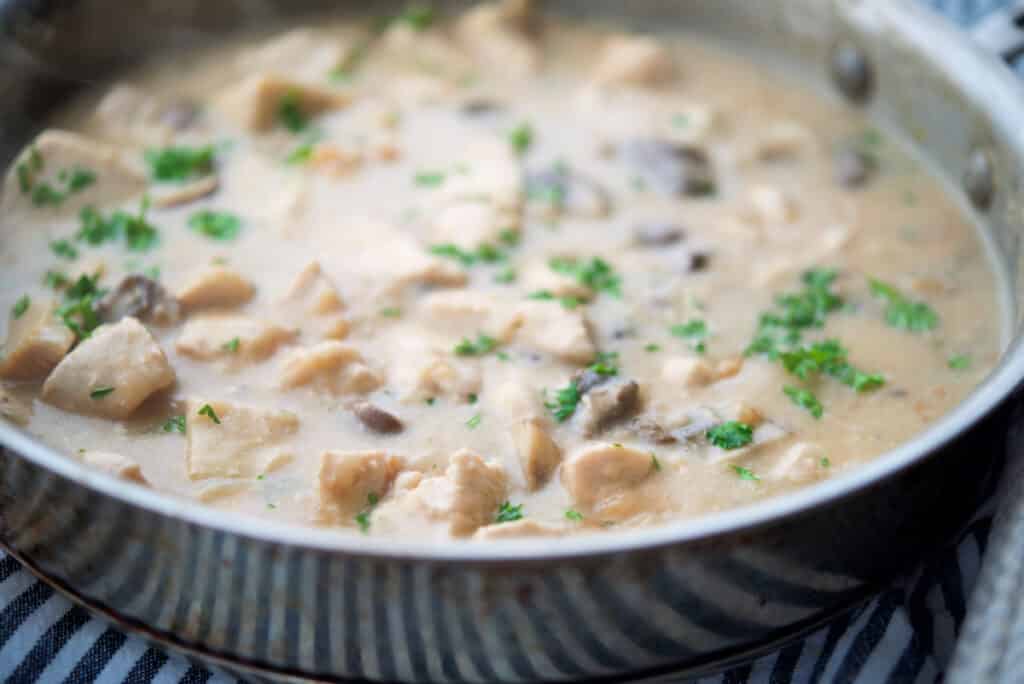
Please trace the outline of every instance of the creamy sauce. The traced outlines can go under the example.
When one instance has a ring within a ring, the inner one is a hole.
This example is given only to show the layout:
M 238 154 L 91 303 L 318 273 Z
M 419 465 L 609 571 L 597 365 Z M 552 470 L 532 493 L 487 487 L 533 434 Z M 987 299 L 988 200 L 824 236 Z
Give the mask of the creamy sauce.
M 218 508 L 367 534 L 443 538 L 565 534 L 655 523 L 741 506 L 850 471 L 911 437 L 955 406 L 993 367 L 1000 347 L 995 281 L 977 236 L 933 178 L 861 117 L 754 64 L 690 40 L 649 39 L 595 28 L 531 22 L 508 3 L 475 8 L 452 24 L 406 15 L 378 34 L 359 26 L 320 26 L 224 48 L 175 69 L 159 65 L 69 108 L 56 125 L 75 134 L 45 133 L 13 166 L 5 184 L 0 270 L 0 310 L 9 311 L 0 409 L 49 444 L 117 475 Z M 76 300 L 50 271 L 110 291 L 135 273 L 115 307 L 107 294 L 97 311 L 111 322 L 84 339 L 83 320 L 70 313 L 73 331 L 46 308 Z M 760 328 L 776 342 L 753 345 L 764 312 L 790 316 L 789 323 Z M 170 158 L 168 147 L 202 151 L 214 160 Z M 134 223 L 145 194 L 152 206 Z

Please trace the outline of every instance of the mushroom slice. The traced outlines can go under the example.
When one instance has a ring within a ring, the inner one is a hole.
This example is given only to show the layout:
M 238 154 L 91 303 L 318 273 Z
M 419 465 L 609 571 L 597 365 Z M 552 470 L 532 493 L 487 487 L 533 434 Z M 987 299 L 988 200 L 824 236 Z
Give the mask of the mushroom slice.
M 636 138 L 621 144 L 617 154 L 644 185 L 665 196 L 707 196 L 715 193 L 717 184 L 711 159 L 702 148 L 674 143 L 654 138 Z
M 596 181 L 562 163 L 540 171 L 529 173 L 526 178 L 526 193 L 531 207 L 552 219 L 564 214 L 585 218 L 602 218 L 608 215 L 611 208 L 611 200 L 606 190 Z
M 97 313 L 101 320 L 108 323 L 118 321 L 126 317 L 133 317 L 163 325 L 176 324 L 180 317 L 180 306 L 178 301 L 166 291 L 160 283 L 146 276 L 133 274 L 123 278 L 119 284 L 98 302 Z

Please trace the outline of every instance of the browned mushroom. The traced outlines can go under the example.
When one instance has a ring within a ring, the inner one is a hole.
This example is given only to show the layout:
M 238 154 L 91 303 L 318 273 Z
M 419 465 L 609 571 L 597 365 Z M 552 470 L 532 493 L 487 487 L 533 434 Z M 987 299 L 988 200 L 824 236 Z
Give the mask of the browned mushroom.
M 702 148 L 678 144 L 657 139 L 640 138 L 630 140 L 620 146 L 618 152 L 620 158 L 644 185 L 663 195 L 674 196 L 705 196 L 715 193 L 717 184 L 711 160 Z
M 394 415 L 367 401 L 358 401 L 351 408 L 352 412 L 363 425 L 372 431 L 382 434 L 393 434 L 401 432 L 404 428 L 402 421 Z
M 127 275 L 113 290 L 103 297 L 98 304 L 97 311 L 101 320 L 107 323 L 115 322 L 129 316 L 163 325 L 171 325 L 180 319 L 180 303 L 155 280 L 139 274 Z

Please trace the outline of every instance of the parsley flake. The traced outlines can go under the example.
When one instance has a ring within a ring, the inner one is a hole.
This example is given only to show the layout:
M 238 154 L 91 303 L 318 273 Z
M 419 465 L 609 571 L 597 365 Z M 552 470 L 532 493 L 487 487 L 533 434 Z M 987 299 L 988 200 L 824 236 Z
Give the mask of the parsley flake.
M 147 150 L 144 154 L 144 158 L 149 167 L 151 177 L 158 182 L 180 182 L 207 175 L 213 171 L 215 159 L 215 150 L 213 145 L 206 145 L 201 147 L 175 146 Z
M 913 332 L 920 332 L 932 330 L 938 325 L 939 319 L 938 314 L 926 303 L 922 301 L 912 301 L 892 286 L 876 279 L 869 279 L 869 284 L 872 294 L 886 303 L 885 317 L 887 322 L 891 327 L 904 329 Z
M 240 345 L 240 337 L 235 337 L 230 340 L 222 345 L 222 349 L 230 353 L 237 353 L 239 349 Z
M 524 517 L 522 512 L 523 504 L 513 505 L 508 501 L 504 501 L 500 506 L 495 518 L 495 523 L 503 523 L 512 522 L 520 520 Z
M 477 428 L 481 424 L 482 418 L 480 413 L 475 414 L 465 423 L 468 428 L 472 430 Z
M 776 309 L 761 315 L 755 339 L 746 350 L 746 355 L 763 354 L 772 359 L 777 358 L 780 352 L 801 344 L 803 333 L 809 329 L 822 328 L 827 315 L 843 307 L 843 299 L 831 290 L 838 273 L 829 269 L 816 269 L 805 272 L 802 277 L 803 290 L 795 293 L 781 295 L 776 298 Z
M 588 261 L 580 262 L 574 259 L 555 258 L 549 262 L 550 268 L 556 272 L 573 277 L 584 286 L 592 290 L 604 292 L 616 298 L 621 298 L 621 279 L 614 271 L 610 264 L 601 258 L 595 257 Z
M 208 417 L 214 424 L 220 425 L 221 421 L 218 415 L 210 404 L 205 404 L 198 410 L 197 415 Z
M 647 352 L 652 353 L 656 352 L 661 351 L 661 346 L 657 344 L 653 343 L 649 343 L 644 346 L 644 350 Z
M 528 151 L 532 144 L 534 135 L 532 126 L 528 122 L 523 122 L 510 131 L 508 135 L 509 142 L 516 154 L 522 156 Z
M 948 361 L 948 368 L 955 370 L 965 370 L 971 367 L 972 361 L 970 356 L 963 354 L 956 354 L 958 355 L 951 356 Z
M 95 400 L 104 398 L 114 392 L 115 388 L 111 386 L 102 386 L 94 388 L 90 392 L 90 398 Z
M 565 518 L 571 521 L 576 522 L 581 522 L 585 517 L 578 511 L 574 509 L 568 509 L 565 513 Z
M 466 338 L 454 347 L 454 353 L 459 356 L 482 356 L 494 350 L 497 345 L 497 341 L 492 337 L 482 334 L 478 334 L 476 342 Z
M 741 448 L 751 443 L 753 439 L 753 427 L 745 423 L 737 421 L 729 421 L 710 428 L 705 435 L 715 447 L 725 450 L 733 450 Z
M 184 415 L 175 415 L 167 419 L 162 426 L 162 431 L 168 433 L 177 432 L 181 434 L 186 434 L 186 419 Z
M 650 454 L 651 458 L 651 463 L 653 471 L 659 472 L 662 470 L 662 466 L 659 460 L 653 452 Z
M 814 393 L 808 390 L 792 386 L 785 386 L 782 391 L 798 406 L 805 409 L 816 419 L 820 419 L 823 414 L 823 408 L 820 402 Z
M 745 467 L 733 464 L 730 465 L 731 469 L 738 475 L 741 480 L 757 482 L 760 482 L 761 478 L 753 471 Z
M 417 186 L 433 188 L 442 185 L 446 177 L 446 173 L 439 171 L 420 171 L 415 174 L 414 178 L 414 182 Z
M 358 513 L 353 517 L 359 527 L 361 532 L 365 534 L 368 533 L 370 526 L 370 515 L 379 502 L 379 497 L 376 493 L 370 492 L 367 496 L 367 505 Z
M 575 381 L 570 381 L 568 385 L 561 389 L 555 391 L 554 401 L 545 401 L 545 407 L 549 409 L 552 413 L 557 422 L 562 423 L 569 419 L 575 411 L 582 397 Z
M 402 313 L 401 309 L 396 307 L 386 307 L 381 309 L 379 313 L 382 317 L 391 318 L 397 318 L 401 317 Z
M 30 297 L 28 295 L 24 295 L 18 299 L 13 306 L 11 312 L 12 316 L 15 320 L 20 318 L 29 310 L 31 303 Z
M 231 241 L 237 237 L 241 228 L 241 221 L 237 215 L 227 212 L 208 210 L 201 210 L 191 215 L 188 221 L 188 226 L 200 234 L 217 241 Z
M 279 101 L 277 111 L 277 118 L 280 124 L 293 133 L 300 133 L 304 131 L 308 124 L 307 116 L 302 107 L 301 97 L 298 91 L 293 90 L 284 94 Z
M 53 289 L 59 289 L 68 285 L 69 281 L 66 275 L 58 271 L 48 270 L 44 275 L 43 283 L 47 286 Z
M 564 309 L 571 310 L 576 309 L 581 303 L 579 298 L 572 296 L 565 296 L 557 297 L 549 290 L 541 290 L 528 294 L 527 298 L 531 300 L 546 301 L 558 301 Z
M 428 4 L 412 3 L 405 8 L 396 18 L 395 21 L 405 24 L 418 32 L 423 31 L 430 27 L 433 23 L 436 17 L 433 7 Z
M 50 249 L 58 257 L 68 260 L 75 260 L 78 256 L 78 251 L 69 241 L 65 239 L 50 242 Z

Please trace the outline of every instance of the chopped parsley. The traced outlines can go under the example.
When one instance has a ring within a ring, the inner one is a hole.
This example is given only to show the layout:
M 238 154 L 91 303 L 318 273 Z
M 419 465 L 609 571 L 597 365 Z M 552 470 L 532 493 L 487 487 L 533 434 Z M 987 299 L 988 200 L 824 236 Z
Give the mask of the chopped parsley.
M 455 346 L 453 352 L 459 356 L 482 356 L 494 350 L 497 346 L 497 342 L 494 338 L 484 334 L 478 334 L 476 341 L 465 338 Z
M 621 298 L 621 279 L 614 271 L 610 264 L 600 258 L 596 257 L 588 261 L 580 262 L 574 259 L 554 258 L 549 263 L 551 269 L 559 273 L 573 277 L 584 286 L 592 290 L 604 292 L 616 298 Z
M 307 142 L 299 145 L 285 157 L 285 163 L 290 164 L 303 164 L 307 162 L 311 159 L 314 150 L 315 142 Z
M 436 17 L 435 11 L 431 5 L 419 3 L 411 3 L 395 18 L 395 21 L 406 25 L 417 31 L 424 31 L 432 25 Z
M 402 309 L 395 307 L 386 307 L 381 309 L 379 313 L 382 317 L 393 318 L 397 318 L 401 317 L 402 313 Z
M 724 450 L 733 450 L 741 448 L 751 443 L 753 439 L 753 427 L 745 423 L 737 421 L 729 421 L 710 428 L 705 435 L 713 445 Z
M 577 308 L 582 303 L 579 298 L 572 296 L 565 296 L 557 297 L 549 290 L 541 290 L 528 294 L 527 298 L 532 300 L 547 301 L 558 301 L 565 309 L 572 310 Z
M 912 301 L 892 286 L 876 279 L 869 279 L 870 293 L 884 301 L 886 305 L 885 316 L 887 322 L 891 327 L 904 329 L 913 332 L 920 332 L 932 330 L 938 325 L 939 318 L 936 312 L 924 301 Z
M 18 319 L 22 316 L 29 310 L 31 303 L 30 297 L 28 295 L 24 295 L 15 302 L 12 308 L 11 313 L 14 319 Z
M 69 329 L 80 339 L 86 339 L 97 326 L 101 323 L 95 306 L 98 301 L 107 292 L 97 287 L 99 275 L 92 276 L 82 275 L 65 292 L 65 302 L 56 310 L 56 314 Z
M 220 425 L 221 421 L 218 415 L 210 404 L 205 404 L 199 408 L 197 415 L 208 417 L 214 424 Z
M 949 358 L 948 363 L 949 368 L 955 370 L 965 370 L 971 367 L 972 361 L 970 356 L 962 354 L 957 354 Z
M 222 349 L 230 353 L 237 353 L 239 349 L 240 345 L 240 337 L 235 337 L 230 340 L 222 345 Z
M 171 146 L 163 148 L 147 150 L 144 155 L 145 160 L 149 166 L 151 178 L 160 182 L 180 182 L 207 175 L 213 171 L 215 160 L 215 149 L 212 144 L 199 147 L 181 146 Z
M 587 369 L 599 375 L 606 376 L 615 376 L 619 373 L 618 362 L 619 355 L 618 352 L 598 352 L 594 362 Z
M 827 457 L 822 457 L 820 460 L 820 464 L 822 468 L 827 468 L 831 466 L 831 462 L 829 458 Z
M 239 217 L 229 212 L 214 211 L 206 209 L 193 213 L 188 220 L 189 227 L 208 238 L 219 241 L 230 241 L 237 237 L 241 228 L 241 221 Z
M 515 282 L 517 276 L 516 271 L 513 267 L 507 267 L 495 274 L 494 279 L 495 282 L 501 284 L 507 284 Z
M 662 466 L 659 460 L 653 452 L 650 454 L 651 458 L 651 463 L 653 471 L 659 472 L 662 470 Z
M 186 419 L 184 415 L 176 415 L 167 419 L 164 423 L 162 427 L 163 432 L 169 433 L 176 432 L 182 434 L 186 434 Z
M 69 281 L 66 275 L 58 271 L 48 270 L 44 275 L 43 283 L 47 286 L 53 289 L 58 289 L 68 285 Z
M 706 345 L 705 341 L 708 334 L 708 327 L 705 321 L 701 319 L 693 319 L 683 324 L 672 326 L 669 331 L 673 336 L 689 340 L 694 351 L 701 353 L 706 352 Z
M 802 277 L 804 289 L 798 292 L 777 296 L 775 310 L 761 314 L 757 332 L 753 341 L 746 351 L 747 355 L 764 354 L 773 359 L 777 358 L 780 351 L 799 345 L 806 330 L 823 327 L 827 315 L 841 308 L 843 304 L 842 298 L 831 290 L 837 275 L 836 270 L 816 269 L 805 272 Z
M 58 257 L 68 260 L 75 260 L 78 256 L 78 251 L 71 243 L 71 242 L 65 239 L 50 242 L 50 249 Z
M 431 254 L 455 260 L 465 267 L 470 267 L 479 262 L 488 263 L 495 263 L 505 259 L 505 255 L 496 246 L 485 244 L 481 245 L 474 251 L 465 250 L 452 243 L 445 243 L 431 246 L 429 250 Z
M 118 238 L 118 226 L 113 220 L 107 221 L 93 206 L 86 206 L 79 212 L 80 227 L 75 236 L 76 240 L 95 246 Z
M 504 523 L 517 521 L 523 518 L 522 508 L 524 504 L 512 505 L 509 501 L 505 501 L 500 505 L 495 519 L 495 523 Z
M 661 346 L 657 344 L 653 343 L 649 343 L 644 346 L 644 350 L 647 352 L 652 353 L 661 351 Z
M 415 174 L 414 178 L 414 182 L 417 186 L 434 188 L 443 184 L 446 177 L 446 173 L 439 171 L 420 171 Z
M 557 422 L 562 423 L 569 419 L 574 413 L 581 398 L 578 386 L 575 381 L 570 381 L 567 386 L 555 391 L 554 401 L 545 401 L 545 407 L 549 409 L 552 413 Z
M 565 518 L 571 521 L 576 522 L 581 522 L 585 517 L 578 511 L 574 509 L 568 509 L 565 513 Z
M 508 361 L 511 359 L 510 355 L 505 352 L 501 351 L 500 351 L 496 353 L 497 358 L 502 361 Z
M 150 205 L 148 197 L 144 197 L 137 215 L 120 210 L 113 212 L 109 217 L 105 217 L 92 206 L 83 207 L 79 215 L 80 227 L 75 236 L 76 240 L 94 246 L 122 238 L 130 251 L 147 251 L 157 244 L 159 237 L 157 229 L 145 219 Z
M 785 386 L 782 391 L 798 406 L 805 409 L 816 419 L 820 419 L 823 414 L 823 409 L 822 405 L 814 393 L 808 390 L 792 386 Z
M 284 94 L 280 99 L 277 110 L 277 119 L 280 124 L 293 133 L 300 133 L 304 131 L 308 124 L 307 116 L 303 110 L 302 106 L 301 97 L 298 91 L 293 90 Z
M 429 406 L 433 406 L 436 402 L 436 398 L 434 397 L 430 397 L 425 399 L 425 404 Z
M 499 234 L 499 240 L 506 245 L 510 247 L 515 247 L 519 245 L 521 238 L 520 232 L 512 228 L 505 228 Z
M 480 413 L 475 414 L 465 423 L 468 428 L 472 430 L 477 428 L 481 424 L 482 418 Z
M 731 469 L 738 475 L 741 480 L 758 482 L 762 479 L 758 475 L 748 468 L 733 464 L 730 465 Z
M 101 386 L 95 388 L 91 390 L 90 394 L 90 398 L 95 400 L 104 398 L 114 392 L 115 388 L 111 386 Z
M 779 354 L 779 358 L 787 371 L 804 380 L 811 379 L 821 374 L 829 375 L 859 392 L 864 392 L 876 389 L 885 384 L 885 377 L 879 374 L 865 373 L 849 363 L 847 359 L 847 352 L 837 340 L 826 340 Z
M 476 404 L 478 400 L 478 395 L 474 393 L 470 393 L 467 398 L 469 404 Z
M 376 493 L 370 492 L 367 496 L 367 505 L 358 513 L 353 517 L 363 534 L 368 533 L 370 526 L 370 516 L 373 510 L 379 502 L 379 497 Z
M 28 194 L 32 191 L 36 174 L 44 169 L 44 161 L 37 147 L 33 145 L 28 150 L 27 158 L 19 162 L 16 167 L 16 173 L 18 178 L 20 190 L 24 194 Z
M 94 171 L 77 166 L 70 169 L 59 170 L 54 181 L 57 187 L 49 182 L 38 180 L 38 176 L 44 167 L 43 159 L 36 146 L 31 146 L 26 159 L 18 163 L 15 169 L 22 194 L 29 195 L 32 203 L 35 207 L 60 206 L 71 195 L 82 191 L 95 183 L 97 177 Z
M 528 122 L 523 122 L 510 131 L 508 135 L 509 142 L 515 152 L 519 155 L 523 155 L 528 151 L 532 144 L 534 135 L 532 126 Z

